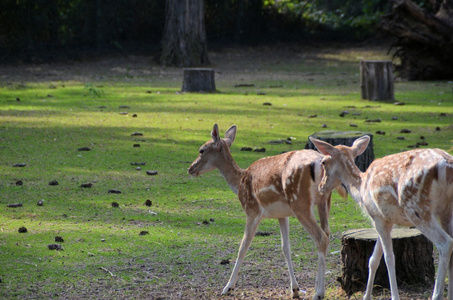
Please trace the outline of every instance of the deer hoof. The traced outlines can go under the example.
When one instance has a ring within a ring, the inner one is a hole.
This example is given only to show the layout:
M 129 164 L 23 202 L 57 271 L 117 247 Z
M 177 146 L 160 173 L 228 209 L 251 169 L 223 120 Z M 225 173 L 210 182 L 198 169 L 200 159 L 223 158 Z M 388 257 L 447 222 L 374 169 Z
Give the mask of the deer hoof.
M 292 298 L 294 299 L 298 299 L 300 298 L 299 291 L 298 289 L 293 289 L 292 292 Z
M 229 295 L 233 289 L 234 288 L 226 287 L 225 287 L 222 292 L 222 295 Z
M 315 294 L 313 298 L 313 300 L 320 300 L 324 299 L 324 294 L 318 295 L 319 294 Z

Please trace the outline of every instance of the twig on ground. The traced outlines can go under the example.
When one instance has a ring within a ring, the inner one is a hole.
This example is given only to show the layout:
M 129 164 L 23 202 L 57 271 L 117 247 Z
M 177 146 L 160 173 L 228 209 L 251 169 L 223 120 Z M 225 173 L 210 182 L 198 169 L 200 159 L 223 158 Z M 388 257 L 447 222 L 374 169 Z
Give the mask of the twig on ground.
M 101 267 L 99 268 L 110 274 L 112 278 L 113 277 L 117 277 L 117 276 L 107 269 L 103 267 Z

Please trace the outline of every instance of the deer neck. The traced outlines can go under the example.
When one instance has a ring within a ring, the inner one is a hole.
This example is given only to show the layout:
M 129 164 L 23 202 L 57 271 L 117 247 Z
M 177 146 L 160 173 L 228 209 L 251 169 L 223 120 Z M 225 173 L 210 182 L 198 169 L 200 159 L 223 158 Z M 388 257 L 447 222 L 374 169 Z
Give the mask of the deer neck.
M 233 158 L 231 154 L 227 145 L 223 145 L 223 148 L 220 154 L 220 158 L 217 163 L 217 167 L 222 175 L 224 177 L 228 184 L 235 194 L 237 194 L 240 181 L 245 172 L 245 170 L 239 167 Z
M 346 187 L 352 198 L 353 198 L 360 206 L 362 202 L 361 189 L 363 178 L 365 173 L 362 173 L 355 164 L 353 161 L 351 165 L 350 163 L 346 168 L 345 172 L 342 173 L 341 180 L 342 182 Z

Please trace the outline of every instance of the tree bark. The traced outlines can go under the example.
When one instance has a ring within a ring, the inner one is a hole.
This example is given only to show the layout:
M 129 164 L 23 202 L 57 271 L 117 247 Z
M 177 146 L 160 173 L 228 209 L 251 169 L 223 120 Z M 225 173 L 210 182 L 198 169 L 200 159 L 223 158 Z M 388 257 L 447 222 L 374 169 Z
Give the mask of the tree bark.
M 391 46 L 396 49 L 394 57 L 401 59 L 401 64 L 397 65 L 396 69 L 402 77 L 412 80 L 449 79 L 453 78 L 453 35 L 453 0 L 431 0 L 432 6 L 434 13 L 424 10 L 409 0 L 393 0 L 393 11 L 384 17 L 381 23 L 381 28 L 399 39 Z
M 184 68 L 182 92 L 216 92 L 215 81 L 215 73 L 213 69 L 203 68 Z
M 206 32 L 204 22 L 204 5 L 203 0 L 166 0 L 166 20 L 162 42 L 161 63 L 166 66 L 191 67 L 195 67 L 209 64 L 209 60 L 207 50 L 207 43 Z
M 431 287 L 434 282 L 435 269 L 433 255 L 433 245 L 421 232 L 416 229 L 402 228 L 392 229 L 392 240 L 395 259 L 395 266 L 398 285 L 403 284 L 429 286 Z M 341 256 L 342 264 L 342 275 L 337 280 L 341 285 L 342 289 L 350 296 L 356 292 L 365 290 L 367 282 L 369 269 L 368 268 L 369 259 L 373 252 L 377 237 L 377 232 L 371 228 L 362 228 L 345 231 L 342 236 Z M 383 256 L 375 276 L 374 286 L 385 287 L 389 288 L 389 282 L 387 270 Z
M 394 100 L 393 65 L 391 61 L 368 61 L 360 60 L 360 75 L 361 93 L 362 99 L 375 100 Z

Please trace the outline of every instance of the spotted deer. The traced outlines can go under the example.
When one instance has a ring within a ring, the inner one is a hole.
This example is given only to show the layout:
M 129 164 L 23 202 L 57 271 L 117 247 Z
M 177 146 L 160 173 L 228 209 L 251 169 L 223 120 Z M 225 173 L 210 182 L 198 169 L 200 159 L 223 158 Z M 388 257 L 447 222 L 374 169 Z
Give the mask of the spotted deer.
M 286 260 L 291 282 L 292 298 L 299 298 L 299 286 L 294 275 L 290 252 L 289 233 L 289 222 L 288 217 L 295 216 L 312 237 L 318 250 L 318 271 L 315 283 L 315 294 L 312 299 L 323 299 L 325 292 L 325 262 L 329 241 L 329 226 L 328 219 L 330 210 L 331 190 L 327 191 L 322 195 L 317 191 L 321 178 L 321 167 L 320 163 L 323 156 L 314 150 L 302 150 L 289 152 L 275 156 L 263 158 L 255 162 L 247 169 L 240 168 L 234 160 L 230 152 L 230 148 L 236 136 L 237 127 L 233 126 L 226 131 L 224 138 L 220 138 L 218 125 L 214 124 L 211 134 L 212 139 L 199 148 L 199 154 L 188 170 L 189 175 L 197 176 L 217 168 L 228 183 L 230 187 L 237 195 L 246 214 L 246 223 L 245 232 L 239 250 L 237 259 L 230 278 L 221 294 L 228 294 L 235 286 L 238 276 L 239 270 L 262 218 L 275 218 L 279 220 L 282 248 Z M 346 191 L 339 183 L 332 185 L 343 197 L 347 197 Z M 315 205 L 317 208 L 321 225 L 317 224 L 313 211 Z
M 322 162 L 324 173 L 320 186 L 320 192 L 329 192 L 329 186 L 336 185 L 339 180 L 345 185 L 351 196 L 370 216 L 379 236 L 372 255 L 369 261 L 369 275 L 364 299 L 371 299 L 375 274 L 383 253 L 388 270 L 392 299 L 399 299 L 398 289 L 396 279 L 394 255 L 392 246 L 391 231 L 394 224 L 405 226 L 416 226 L 426 237 L 432 241 L 439 251 L 439 261 L 436 281 L 432 297 L 434 299 L 442 299 L 444 291 L 444 285 L 447 269 L 449 274 L 448 293 L 448 299 L 453 299 L 453 263 L 452 259 L 453 243 L 453 157 L 444 151 L 437 149 L 416 149 L 396 154 L 390 155 L 374 161 L 364 174 L 354 165 L 354 159 L 365 150 L 369 142 L 369 137 L 365 136 L 356 140 L 351 147 L 339 145 L 335 147 L 325 142 L 312 138 L 310 139 L 320 152 L 326 155 Z

